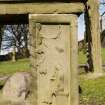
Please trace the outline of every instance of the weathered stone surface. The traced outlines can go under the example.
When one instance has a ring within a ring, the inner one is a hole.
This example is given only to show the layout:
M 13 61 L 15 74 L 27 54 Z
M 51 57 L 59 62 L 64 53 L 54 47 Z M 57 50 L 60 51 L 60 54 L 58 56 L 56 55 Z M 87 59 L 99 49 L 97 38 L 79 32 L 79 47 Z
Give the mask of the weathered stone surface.
M 30 14 L 28 13 L 33 14 L 38 13 L 36 14 L 45 13 L 50 13 L 48 14 L 53 13 L 80 13 L 84 11 L 84 4 L 82 3 L 16 3 L 18 4 L 14 3 L 4 3 L 0 4 L 0 13 L 1 15 L 6 14 Z
M 3 97 L 5 100 L 14 101 L 24 101 L 30 90 L 31 79 L 31 75 L 28 73 L 23 72 L 19 73 L 16 73 L 8 79 L 3 89 Z
M 88 0 L 0 0 L 0 1 L 5 2 L 12 2 L 10 1 L 15 2 L 40 2 L 38 1 L 43 2 L 48 2 L 61 1 L 66 2 L 64 1 L 68 2 L 66 1 L 73 2 L 86 2 Z
M 70 59 L 69 57 L 70 61 L 70 73 L 69 71 L 70 75 L 70 104 L 68 105 L 79 105 L 79 97 L 78 90 L 79 92 L 78 88 L 79 84 L 78 83 L 78 71 L 77 67 L 78 63 L 77 58 L 78 60 L 78 43 L 77 39 L 78 41 L 77 36 L 78 35 L 77 32 L 78 27 L 77 24 L 78 24 L 77 20 L 77 16 L 76 15 L 72 15 L 72 19 L 70 23 L 71 23 L 70 26 Z M 69 54 L 69 51 L 68 52 Z
M 64 97 L 67 101 L 68 104 L 68 97 L 66 96 L 68 89 L 68 82 L 66 78 L 68 71 L 67 66 L 68 68 L 67 62 L 67 58 L 66 53 L 65 53 L 67 49 L 66 50 L 66 45 L 67 37 L 70 33 L 69 32 L 69 25 L 42 25 L 41 28 L 40 32 L 37 38 L 37 47 L 36 52 L 37 60 L 36 64 L 38 72 L 38 101 L 39 105 L 42 104 L 42 105 L 53 104 L 58 101 L 56 98 L 58 95 L 59 94 L 63 93 L 64 95 L 62 99 L 60 100 L 64 100 Z M 44 87 L 42 86 L 46 83 L 48 84 L 44 86 Z
M 63 96 L 61 100 L 65 100 L 66 99 L 68 104 L 68 94 L 70 94 L 66 91 L 68 91 L 68 79 L 67 81 L 68 75 L 68 71 L 67 54 L 66 56 L 67 48 L 66 41 L 70 39 L 68 38 L 70 34 L 69 29 L 69 25 L 58 24 L 58 25 L 51 24 L 47 25 L 41 24 L 33 24 L 36 26 L 32 26 L 33 33 L 32 35 L 36 37 L 36 41 L 34 44 L 34 39 L 30 40 L 33 42 L 31 42 L 33 46 L 31 47 L 37 47 L 34 49 L 32 48 L 31 51 L 30 49 L 32 56 L 36 57 L 33 59 L 35 59 L 33 63 L 32 63 L 35 68 L 33 68 L 35 74 L 34 74 L 37 80 L 35 87 L 37 85 L 35 97 L 38 97 L 36 101 L 37 101 L 37 105 L 46 105 L 51 104 L 55 105 L 55 102 L 59 103 L 59 99 L 58 101 L 56 97 L 59 97 L 59 94 L 63 94 Z M 32 51 L 31 52 L 32 49 L 34 52 L 33 54 Z
M 75 15 L 70 15 L 70 22 L 69 20 L 67 25 L 62 23 L 62 16 L 66 17 L 65 18 L 65 23 L 68 22 L 66 21 L 67 15 L 61 14 L 55 14 L 54 16 L 49 14 L 45 14 L 39 15 L 41 14 L 31 15 L 30 13 L 30 23 L 31 43 L 31 47 L 30 51 L 31 51 L 32 70 L 35 77 L 36 81 L 34 82 L 36 87 L 35 88 L 35 96 L 33 97 L 37 97 L 36 101 L 35 99 L 36 105 L 50 105 L 48 104 L 57 105 L 78 105 L 78 91 L 77 72 L 77 35 L 76 37 L 77 31 L 77 16 Z M 47 21 L 45 20 L 49 20 L 49 22 Z M 44 18 L 47 17 L 47 19 Z M 40 18 L 39 20 L 37 19 Z
M 33 22 L 38 23 L 59 23 L 59 24 L 63 23 L 70 24 L 70 20 L 72 20 L 72 14 L 45 14 L 47 15 L 43 14 L 30 14 L 29 17 L 29 19 L 33 20 Z

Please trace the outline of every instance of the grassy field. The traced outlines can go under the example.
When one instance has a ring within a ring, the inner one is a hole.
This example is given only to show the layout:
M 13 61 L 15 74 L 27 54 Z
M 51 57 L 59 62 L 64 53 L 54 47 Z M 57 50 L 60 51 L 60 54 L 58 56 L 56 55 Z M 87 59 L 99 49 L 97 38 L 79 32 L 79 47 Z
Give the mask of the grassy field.
M 95 79 L 91 79 L 91 80 L 84 78 L 81 74 L 80 76 L 80 84 L 82 91 L 82 93 L 80 95 L 80 105 L 105 105 L 105 76 L 100 78 Z M 10 61 L 8 62 L 0 62 L 0 75 L 5 75 L 12 74 L 18 71 L 28 71 L 30 70 L 29 63 L 29 59 L 22 59 L 18 60 L 18 61 L 14 63 Z M 79 64 L 85 64 L 87 60 L 86 56 L 82 50 L 80 53 L 79 51 Z M 105 63 L 105 49 L 102 49 L 102 61 L 104 65 Z M 3 84 L 2 82 L 1 84 Z M 8 105 L 10 105 L 9 103 Z
M 28 71 L 30 69 L 29 66 L 29 59 L 22 59 L 18 60 L 14 63 L 10 61 L 0 62 L 0 75 L 9 74 L 16 73 L 14 72 L 21 71 Z M 77 54 L 79 55 L 78 58 L 79 62 L 78 60 L 79 64 L 85 64 L 87 60 L 86 56 L 87 55 L 83 53 L 85 52 L 81 51 Z M 102 61 L 105 65 L 105 49 L 102 49 Z
M 86 64 L 87 60 L 86 55 L 83 51 L 79 51 L 78 53 L 79 57 L 78 55 L 78 60 L 79 64 Z
M 79 64 L 86 64 L 87 60 L 86 55 L 84 52 L 85 51 L 79 51 L 78 53 L 79 57 L 78 55 L 78 60 Z M 102 62 L 104 65 L 105 63 L 105 48 L 102 48 L 101 50 Z
M 100 78 L 89 80 L 81 78 L 80 81 L 80 85 L 82 89 L 82 93 L 80 95 L 81 97 L 80 98 L 81 102 L 80 100 L 81 104 L 82 105 L 105 105 L 105 76 Z
M 95 79 L 88 79 L 84 78 L 84 73 L 82 76 L 81 74 L 79 81 L 80 79 L 80 84 L 82 91 L 82 93 L 80 95 L 80 105 L 105 105 L 105 76 Z M 79 57 L 78 55 L 79 59 L 78 57 L 79 61 L 79 64 L 85 64 L 87 59 L 86 56 L 82 50 L 80 53 L 79 51 Z M 102 63 L 105 64 L 105 49 L 102 49 L 101 53 L 102 55 Z
M 105 49 L 104 47 L 101 51 L 102 57 L 102 63 L 105 64 Z
M 15 62 L 14 63 L 10 61 L 0 62 L 0 75 L 3 75 L 12 74 L 18 71 L 29 71 L 30 70 L 29 65 L 29 59 L 22 59 L 18 60 Z

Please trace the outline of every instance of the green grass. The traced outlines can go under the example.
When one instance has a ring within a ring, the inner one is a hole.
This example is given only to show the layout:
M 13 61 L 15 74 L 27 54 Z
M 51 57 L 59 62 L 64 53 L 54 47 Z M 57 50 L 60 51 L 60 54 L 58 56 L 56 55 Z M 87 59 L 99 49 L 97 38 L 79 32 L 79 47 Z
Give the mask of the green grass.
M 80 78 L 80 83 L 82 90 L 82 92 L 80 96 L 80 102 L 81 104 L 79 105 L 105 105 L 105 76 L 100 78 L 94 79 L 89 79 L 91 80 L 85 79 L 81 76 L 83 78 Z M 86 55 L 83 51 L 81 51 L 79 52 L 78 61 L 79 59 L 79 64 L 85 64 L 87 60 Z M 101 52 L 102 58 L 102 63 L 105 64 L 105 48 L 102 48 Z
M 78 54 L 78 60 L 79 64 L 86 64 L 87 60 L 86 53 L 85 55 L 84 51 L 79 51 Z
M 26 71 L 30 69 L 29 66 L 29 59 L 21 59 L 19 60 L 18 60 L 14 63 L 10 61 L 0 62 L 0 75 L 8 74 L 12 74 L 18 71 Z M 85 52 L 81 51 L 77 54 L 79 55 L 78 58 L 79 62 L 78 60 L 79 64 L 85 64 L 87 60 L 86 56 L 87 55 L 83 53 Z M 105 49 L 102 49 L 102 61 L 105 65 Z
M 101 52 L 102 56 L 102 61 L 104 65 L 105 63 L 105 48 L 102 48 Z
M 105 105 L 105 76 L 100 78 L 89 80 L 88 80 L 81 78 L 80 81 L 80 85 L 82 89 L 81 99 L 82 103 L 85 103 L 82 105 Z
M 79 64 L 86 64 L 87 60 L 86 53 L 85 55 L 84 51 L 79 51 L 78 56 L 78 60 Z M 105 63 L 105 48 L 102 48 L 101 50 L 102 62 L 104 65 Z
M 82 93 L 80 95 L 80 105 L 105 105 L 105 77 L 103 77 L 95 79 L 87 80 L 82 77 L 80 79 L 80 85 L 82 89 Z M 28 71 L 30 70 L 29 63 L 29 59 L 21 59 L 19 60 L 14 63 L 10 61 L 2 62 L 0 62 L 0 75 L 5 75 L 12 74 L 18 71 Z M 79 51 L 79 64 L 85 64 L 87 60 L 86 55 L 82 50 L 80 53 Z M 105 65 L 105 49 L 102 49 L 102 61 Z M 3 84 L 5 83 L 0 83 Z
M 29 65 L 29 59 L 19 59 L 21 60 L 17 60 L 17 61 L 13 63 L 14 62 L 8 61 L 0 62 L 0 75 L 12 74 L 18 71 L 29 71 L 30 70 Z

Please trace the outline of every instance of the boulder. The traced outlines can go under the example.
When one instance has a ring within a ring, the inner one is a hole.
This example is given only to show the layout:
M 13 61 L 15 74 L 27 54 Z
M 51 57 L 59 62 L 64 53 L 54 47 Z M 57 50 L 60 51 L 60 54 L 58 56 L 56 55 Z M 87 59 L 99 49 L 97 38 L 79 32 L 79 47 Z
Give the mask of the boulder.
M 16 73 L 9 78 L 3 88 L 3 92 L 2 90 L 3 93 L 2 93 L 5 100 L 8 100 L 13 102 L 16 101 L 21 102 L 19 101 L 24 101 L 25 100 L 27 96 L 30 91 L 31 79 L 31 74 L 29 73 L 23 72 L 20 72 Z

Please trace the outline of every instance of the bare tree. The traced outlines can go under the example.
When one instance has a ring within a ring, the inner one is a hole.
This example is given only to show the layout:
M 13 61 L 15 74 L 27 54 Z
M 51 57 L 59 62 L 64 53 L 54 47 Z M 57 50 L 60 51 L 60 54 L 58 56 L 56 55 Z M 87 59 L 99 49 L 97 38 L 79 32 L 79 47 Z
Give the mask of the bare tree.
M 20 25 L 7 25 L 5 26 L 5 30 L 9 31 L 12 35 L 12 39 L 11 42 L 12 40 L 13 54 L 13 58 L 12 56 L 13 60 L 14 62 L 15 60 L 16 52 L 16 48 L 19 54 L 17 54 L 25 57 L 28 57 L 29 56 L 28 45 L 28 25 L 26 24 L 22 24 Z

